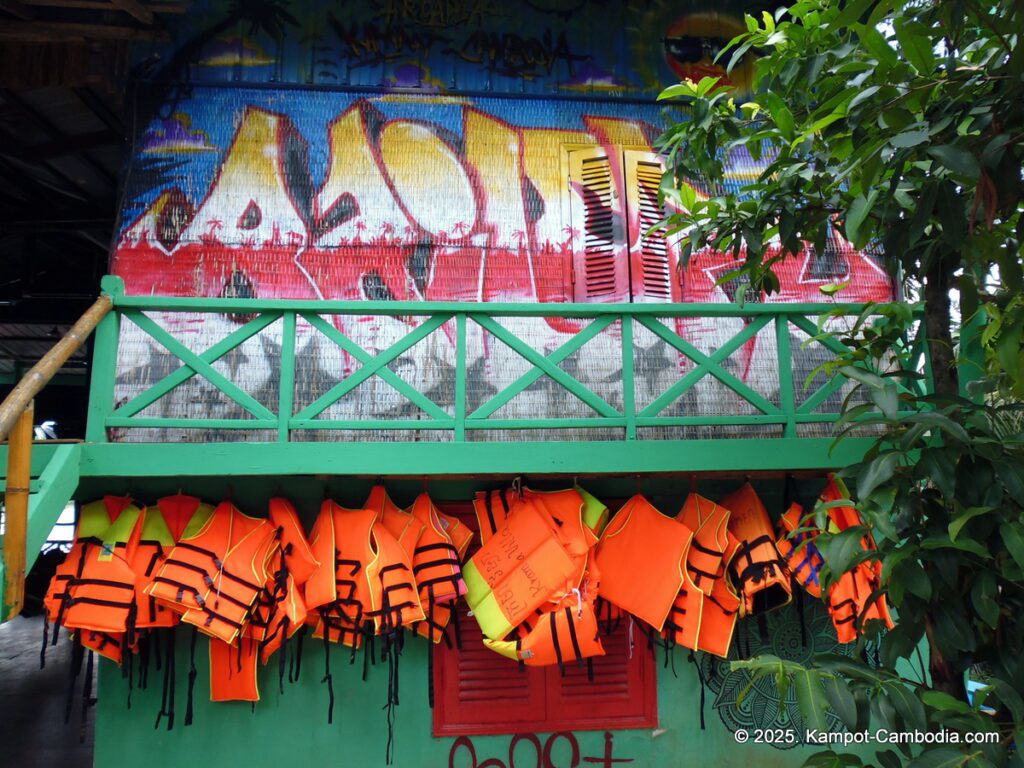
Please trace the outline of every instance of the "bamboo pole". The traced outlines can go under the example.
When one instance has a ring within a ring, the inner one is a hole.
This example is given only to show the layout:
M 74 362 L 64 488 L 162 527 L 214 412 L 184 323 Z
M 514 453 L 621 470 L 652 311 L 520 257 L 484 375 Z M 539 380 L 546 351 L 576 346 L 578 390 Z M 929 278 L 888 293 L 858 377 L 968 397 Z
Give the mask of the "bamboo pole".
M 79 319 L 72 327 L 18 383 L 0 405 L 0 441 L 4 440 L 24 412 L 28 405 L 86 340 L 101 320 L 112 309 L 113 301 L 110 296 L 101 295 Z
M 23 604 L 25 576 L 29 492 L 31 469 L 31 453 L 33 433 L 34 402 L 30 400 L 27 407 L 21 412 L 10 433 L 8 452 L 5 498 L 5 532 L 3 540 L 4 572 L 4 606 L 3 617 L 6 621 L 21 612 Z

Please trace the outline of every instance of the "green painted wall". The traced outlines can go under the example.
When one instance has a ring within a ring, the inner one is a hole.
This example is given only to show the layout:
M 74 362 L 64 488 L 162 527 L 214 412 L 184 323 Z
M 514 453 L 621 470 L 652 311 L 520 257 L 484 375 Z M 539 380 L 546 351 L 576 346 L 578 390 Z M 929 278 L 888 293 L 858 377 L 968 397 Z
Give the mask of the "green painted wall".
M 122 766 L 156 768 L 190 766 L 383 766 L 386 735 L 384 706 L 386 668 L 371 669 L 367 682 L 360 680 L 361 664 L 351 667 L 340 648 L 332 652 L 336 696 L 335 721 L 331 726 L 326 723 L 327 691 L 320 681 L 323 671 L 323 648 L 318 644 L 306 644 L 299 684 L 286 684 L 283 696 L 277 690 L 277 669 L 274 661 L 260 673 L 261 700 L 254 711 L 245 703 L 212 704 L 205 700 L 208 692 L 205 640 L 198 642 L 195 722 L 189 728 L 181 725 L 185 707 L 184 685 L 187 668 L 187 645 L 183 636 L 178 648 L 177 709 L 174 730 L 152 728 L 160 700 L 160 674 L 151 670 L 148 690 L 133 692 L 131 711 L 126 709 L 127 683 L 112 663 L 101 664 L 96 727 L 95 765 L 110 768 Z M 699 726 L 699 684 L 695 670 L 679 651 L 675 678 L 670 670 L 660 669 L 658 685 L 660 728 L 655 731 L 620 731 L 614 735 L 614 757 L 631 759 L 636 767 L 703 765 L 718 768 L 768 768 L 799 765 L 809 752 L 804 747 L 782 752 L 768 747 L 739 746 L 708 703 L 705 732 Z M 431 716 L 426 697 L 425 642 L 408 645 L 401 663 L 401 705 L 397 708 L 394 765 L 398 768 L 440 768 L 447 766 L 454 739 L 431 737 Z M 473 737 L 479 763 L 494 756 L 507 765 L 508 736 Z M 575 732 L 583 757 L 604 755 L 604 732 Z M 568 744 L 562 740 L 552 751 L 552 766 L 559 768 L 571 766 Z M 531 768 L 535 764 L 529 744 L 517 747 L 517 766 Z M 467 753 L 463 750 L 453 763 L 458 768 L 472 766 Z

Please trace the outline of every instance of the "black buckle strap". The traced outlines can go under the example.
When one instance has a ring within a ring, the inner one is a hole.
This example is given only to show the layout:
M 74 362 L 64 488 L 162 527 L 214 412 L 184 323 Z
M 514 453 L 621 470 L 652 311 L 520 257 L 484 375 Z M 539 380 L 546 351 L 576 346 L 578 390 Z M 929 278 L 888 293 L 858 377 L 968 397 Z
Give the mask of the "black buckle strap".
M 564 608 L 568 623 L 569 634 L 576 660 L 582 665 L 583 655 L 579 644 L 575 627 L 571 608 L 568 607 Z
M 487 492 L 484 497 L 486 513 L 487 515 L 490 528 L 490 535 L 493 536 L 497 530 L 497 525 L 493 513 L 491 495 L 494 492 Z M 502 498 L 503 505 L 505 502 L 503 496 Z
M 562 653 L 558 636 L 556 615 L 553 610 L 549 615 L 550 629 L 558 667 L 561 674 L 564 678 L 565 670 Z

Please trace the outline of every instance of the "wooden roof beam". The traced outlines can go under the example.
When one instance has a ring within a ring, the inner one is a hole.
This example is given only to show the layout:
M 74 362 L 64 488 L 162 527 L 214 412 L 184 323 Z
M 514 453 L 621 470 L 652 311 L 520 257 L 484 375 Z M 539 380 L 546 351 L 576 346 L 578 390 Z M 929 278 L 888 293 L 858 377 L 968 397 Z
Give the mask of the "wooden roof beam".
M 63 8 L 77 10 L 111 10 L 111 3 L 107 0 L 21 0 L 21 4 L 27 6 Z M 182 2 L 153 2 L 151 3 L 135 3 L 151 14 L 184 14 L 187 6 Z M 0 0 L 1 3 L 7 0 Z
M 112 6 L 128 14 L 146 26 L 152 26 L 154 19 L 154 13 L 136 0 L 110 0 Z
M 19 42 L 57 42 L 77 40 L 143 40 L 166 39 L 168 34 L 159 30 L 113 25 L 32 21 L 5 21 L 0 27 L 0 41 Z
M 34 17 L 33 10 L 18 0 L 0 0 L 0 10 L 12 15 L 24 21 L 31 21 Z
M 86 133 L 66 136 L 62 138 L 24 147 L 24 159 L 32 161 L 39 161 L 67 155 L 89 150 L 116 145 L 122 140 L 122 136 L 110 129 L 105 129 Z

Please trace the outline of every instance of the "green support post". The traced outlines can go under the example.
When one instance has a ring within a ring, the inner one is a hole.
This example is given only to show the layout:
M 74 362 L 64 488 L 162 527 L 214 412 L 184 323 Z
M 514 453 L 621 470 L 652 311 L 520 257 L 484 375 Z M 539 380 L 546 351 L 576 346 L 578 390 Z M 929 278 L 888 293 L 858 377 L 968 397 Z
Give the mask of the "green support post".
M 783 431 L 783 438 L 793 438 L 797 437 L 795 397 L 792 370 L 791 340 L 789 328 L 790 317 L 785 314 L 780 314 L 775 318 L 776 328 L 778 372 L 779 380 L 779 393 L 781 409 L 785 416 Z
M 285 312 L 283 318 L 282 340 L 281 342 L 278 414 L 278 441 L 284 443 L 289 442 L 289 424 L 293 414 L 295 359 L 296 312 Z
M 623 411 L 626 422 L 625 438 L 628 442 L 637 439 L 637 416 L 635 404 L 634 369 L 634 337 L 633 319 L 631 315 L 620 315 L 621 329 L 622 376 L 623 392 Z
M 114 308 L 100 322 L 94 335 L 89 398 L 86 433 L 86 441 L 100 443 L 107 441 L 106 421 L 114 406 L 115 387 L 117 371 L 121 314 L 118 308 L 118 301 L 123 295 L 123 281 L 118 277 L 106 276 L 101 281 L 102 291 L 111 296 L 114 301 Z
M 456 317 L 456 346 L 455 397 L 454 440 L 458 442 L 465 442 L 466 420 L 466 388 L 467 384 L 466 349 L 467 317 L 465 313 L 458 313 Z

